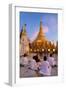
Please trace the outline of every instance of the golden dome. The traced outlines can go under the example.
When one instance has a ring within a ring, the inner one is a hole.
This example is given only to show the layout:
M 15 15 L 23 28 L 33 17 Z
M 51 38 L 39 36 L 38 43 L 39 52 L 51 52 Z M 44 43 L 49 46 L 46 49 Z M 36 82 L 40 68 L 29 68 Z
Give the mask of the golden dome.
M 44 34 L 43 30 L 42 21 L 40 21 L 40 28 L 37 38 L 32 42 L 35 43 L 42 43 L 46 41 L 47 40 Z

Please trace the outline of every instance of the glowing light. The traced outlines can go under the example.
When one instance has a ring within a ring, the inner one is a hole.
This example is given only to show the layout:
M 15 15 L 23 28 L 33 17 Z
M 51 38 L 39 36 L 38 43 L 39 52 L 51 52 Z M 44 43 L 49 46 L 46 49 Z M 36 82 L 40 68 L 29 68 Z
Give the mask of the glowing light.
M 50 51 L 50 49 L 47 50 Z
M 44 51 L 44 49 L 41 50 Z
M 52 50 L 55 51 L 55 49 Z

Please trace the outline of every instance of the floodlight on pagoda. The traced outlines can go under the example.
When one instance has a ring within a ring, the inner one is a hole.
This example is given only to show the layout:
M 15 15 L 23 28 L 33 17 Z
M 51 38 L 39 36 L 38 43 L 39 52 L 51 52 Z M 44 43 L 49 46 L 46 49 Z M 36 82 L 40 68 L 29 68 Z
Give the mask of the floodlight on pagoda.
M 44 51 L 44 49 L 41 50 Z
M 50 51 L 50 49 L 47 50 Z
M 53 52 L 55 52 L 55 49 L 53 49 Z

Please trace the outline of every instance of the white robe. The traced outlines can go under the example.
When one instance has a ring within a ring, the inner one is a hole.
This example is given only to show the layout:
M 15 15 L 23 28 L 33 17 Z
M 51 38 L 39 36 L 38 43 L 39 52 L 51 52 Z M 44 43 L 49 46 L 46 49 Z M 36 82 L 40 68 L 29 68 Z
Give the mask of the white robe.
M 39 73 L 43 75 L 47 75 L 47 76 L 51 75 L 51 67 L 48 61 L 42 61 L 41 64 Z
M 37 70 L 37 64 L 35 60 L 33 59 L 31 59 L 29 65 L 29 67 L 33 70 Z
M 22 57 L 20 61 L 20 64 L 25 65 L 25 66 L 28 65 L 28 58 L 26 57 Z
M 53 66 L 56 64 L 56 63 L 54 59 L 54 57 L 48 57 L 48 61 L 52 67 Z

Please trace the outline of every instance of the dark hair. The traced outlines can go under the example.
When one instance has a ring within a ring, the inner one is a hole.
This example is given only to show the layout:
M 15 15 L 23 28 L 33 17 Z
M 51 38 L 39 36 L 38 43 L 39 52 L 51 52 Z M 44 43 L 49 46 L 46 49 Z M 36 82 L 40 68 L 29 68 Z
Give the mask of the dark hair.
M 48 60 L 47 59 L 46 55 L 45 57 L 44 55 L 44 61 Z
M 52 54 L 50 54 L 50 57 L 52 57 Z
M 22 55 L 25 57 L 28 55 L 26 54 Z
M 37 55 L 32 57 L 34 58 L 33 59 L 37 62 L 41 61 L 39 60 Z
M 39 60 L 37 57 L 36 62 L 40 62 L 40 58 Z
M 33 59 L 37 60 L 35 59 L 39 58 L 37 56 L 33 56 Z

